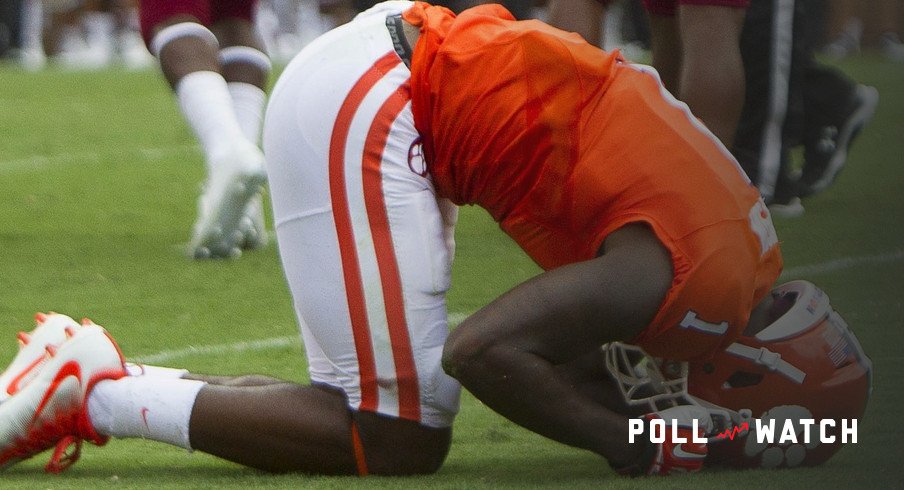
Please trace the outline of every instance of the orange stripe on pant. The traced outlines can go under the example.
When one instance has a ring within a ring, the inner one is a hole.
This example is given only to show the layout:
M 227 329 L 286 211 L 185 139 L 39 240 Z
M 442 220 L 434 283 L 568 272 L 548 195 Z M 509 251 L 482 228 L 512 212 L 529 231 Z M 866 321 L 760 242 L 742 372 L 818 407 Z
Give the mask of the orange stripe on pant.
M 402 288 L 383 197 L 380 167 L 390 127 L 410 98 L 406 83 L 395 90 L 380 109 L 368 132 L 362 166 L 365 202 L 380 273 L 399 394 L 399 414 L 402 418 L 420 421 L 420 404 L 417 374 L 409 338 L 403 303 Z M 329 182 L 349 310 L 355 346 L 360 368 L 361 398 L 360 411 L 377 411 L 379 400 L 376 366 L 359 261 L 356 252 L 355 239 L 345 185 L 345 148 L 353 118 L 366 96 L 384 75 L 400 63 L 400 59 L 392 51 L 379 59 L 355 84 L 341 106 L 331 137 L 329 157 Z
M 390 337 L 395 365 L 399 400 L 399 417 L 420 422 L 420 402 L 417 371 L 414 361 L 405 314 L 400 275 L 392 240 L 382 188 L 382 176 L 380 168 L 391 125 L 410 100 L 410 88 L 407 81 L 392 93 L 380 108 L 370 128 L 366 139 L 363 166 L 364 197 L 379 268 Z

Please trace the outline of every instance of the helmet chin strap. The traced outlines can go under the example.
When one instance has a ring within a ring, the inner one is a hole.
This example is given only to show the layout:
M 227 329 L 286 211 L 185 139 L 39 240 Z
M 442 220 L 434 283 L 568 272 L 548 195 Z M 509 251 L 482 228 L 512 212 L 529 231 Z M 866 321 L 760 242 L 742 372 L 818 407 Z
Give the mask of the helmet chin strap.
M 688 397 L 696 404 L 707 410 L 712 418 L 714 427 L 713 432 L 707 435 L 719 434 L 734 428 L 740 429 L 737 435 L 742 436 L 746 434 L 754 417 L 750 409 L 743 409 L 736 411 L 719 406 L 702 399 L 692 396 Z M 720 442 L 718 438 L 710 442 Z
M 756 348 L 737 343 L 733 343 L 725 350 L 730 354 L 753 361 L 755 364 L 763 366 L 770 370 L 781 374 L 798 384 L 802 384 L 806 377 L 806 373 L 788 362 L 782 359 L 780 354 L 769 350 L 764 347 Z

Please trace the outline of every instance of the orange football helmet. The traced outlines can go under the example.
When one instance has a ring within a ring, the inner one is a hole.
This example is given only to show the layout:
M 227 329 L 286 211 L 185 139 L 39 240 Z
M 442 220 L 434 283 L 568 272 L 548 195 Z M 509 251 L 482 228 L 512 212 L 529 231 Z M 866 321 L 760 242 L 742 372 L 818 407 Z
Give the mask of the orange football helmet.
M 817 465 L 829 459 L 841 448 L 840 419 L 861 419 L 871 392 L 871 362 L 844 320 L 831 306 L 825 293 L 808 281 L 791 281 L 772 290 L 777 318 L 754 336 L 743 336 L 708 361 L 689 363 L 687 390 L 690 395 L 733 411 L 750 409 L 754 418 L 776 420 L 779 431 L 786 420 L 798 421 L 794 427 L 801 432 L 800 419 L 815 419 L 817 428 L 821 419 L 836 420 L 834 444 L 820 444 L 818 435 L 811 436 L 809 444 L 776 444 L 758 443 L 752 433 L 710 444 L 710 456 L 707 462 L 740 467 L 786 467 Z

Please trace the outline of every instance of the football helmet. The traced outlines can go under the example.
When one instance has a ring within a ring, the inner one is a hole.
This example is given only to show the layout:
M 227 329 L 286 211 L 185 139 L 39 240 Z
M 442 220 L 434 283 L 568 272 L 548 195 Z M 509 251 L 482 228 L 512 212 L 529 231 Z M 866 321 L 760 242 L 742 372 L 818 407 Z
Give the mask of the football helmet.
M 754 335 L 743 335 L 725 349 L 706 361 L 689 363 L 688 394 L 729 410 L 751 409 L 754 418 L 776 421 L 779 428 L 788 420 L 796 421 L 795 428 L 802 430 L 800 419 L 831 419 L 837 422 L 835 432 L 840 432 L 841 419 L 861 419 L 871 392 L 871 362 L 845 321 L 831 306 L 826 294 L 808 281 L 791 281 L 772 290 L 773 303 L 771 315 L 775 320 Z M 819 437 L 811 437 L 809 444 L 758 444 L 751 433 L 711 445 L 707 464 L 718 463 L 739 467 L 778 467 L 809 466 L 824 463 L 841 448 L 841 439 L 837 433 L 834 444 L 819 444 Z

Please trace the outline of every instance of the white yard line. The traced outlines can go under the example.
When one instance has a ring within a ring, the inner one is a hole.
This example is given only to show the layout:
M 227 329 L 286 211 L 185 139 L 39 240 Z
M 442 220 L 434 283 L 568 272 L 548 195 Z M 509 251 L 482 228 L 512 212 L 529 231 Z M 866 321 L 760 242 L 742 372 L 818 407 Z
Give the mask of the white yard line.
M 232 343 L 201 346 L 190 346 L 186 348 L 160 351 L 152 354 L 129 357 L 129 361 L 150 364 L 165 364 L 173 360 L 191 356 L 212 355 L 268 350 L 296 346 L 300 346 L 300 336 L 285 336 Z M 454 312 L 449 314 L 449 322 L 452 327 L 456 326 L 469 315 L 465 313 Z
M 285 336 L 251 341 L 247 341 L 227 344 L 220 344 L 201 346 L 191 346 L 182 349 L 166 350 L 148 355 L 129 357 L 129 361 L 151 364 L 164 364 L 172 360 L 192 356 L 209 355 L 233 353 L 240 353 L 250 351 L 257 351 L 288 347 L 301 343 L 298 336 Z
M 128 148 L 121 151 L 92 152 L 88 151 L 84 152 L 63 153 L 51 155 L 33 155 L 16 159 L 0 160 L 0 175 L 7 175 L 19 173 L 26 173 L 44 170 L 48 168 L 84 162 L 97 162 L 103 159 L 118 158 L 124 161 L 141 162 L 153 161 L 179 155 L 200 152 L 197 144 L 157 148 Z
M 781 277 L 784 279 L 795 278 L 806 278 L 823 274 L 852 268 L 864 265 L 874 265 L 898 262 L 904 259 L 904 249 L 892 252 L 873 255 L 862 256 L 844 257 L 820 263 L 789 268 L 785 269 Z

